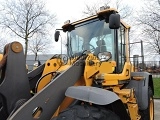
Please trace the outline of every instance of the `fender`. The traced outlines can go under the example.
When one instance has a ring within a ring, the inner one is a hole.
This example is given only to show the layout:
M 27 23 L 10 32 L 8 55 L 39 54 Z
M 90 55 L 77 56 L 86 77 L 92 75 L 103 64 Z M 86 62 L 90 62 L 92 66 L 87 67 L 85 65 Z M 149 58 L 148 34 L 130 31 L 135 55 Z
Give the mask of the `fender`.
M 65 95 L 72 98 L 84 101 L 93 103 L 99 105 L 107 105 L 111 103 L 115 102 L 115 101 L 120 99 L 116 93 L 115 95 L 115 93 L 108 90 L 103 89 L 95 87 L 87 86 L 72 86 L 70 87 L 66 90 Z
M 71 86 L 73 87 L 69 87 L 66 91 L 65 94 L 66 96 L 71 97 L 75 99 L 81 100 L 86 102 L 90 102 L 101 106 L 101 105 L 106 106 L 104 107 L 112 111 L 119 116 L 121 120 L 130 120 L 130 117 L 129 117 L 125 107 L 121 100 L 120 99 L 115 93 L 108 90 L 103 89 L 95 87 L 87 86 Z
M 135 90 L 135 92 L 137 99 L 140 110 L 144 110 L 148 108 L 148 87 L 150 86 L 154 94 L 153 82 L 152 77 L 152 75 L 150 73 L 146 72 L 132 72 L 131 75 L 131 79 L 129 83 L 126 88 L 134 88 Z M 144 79 L 138 80 L 134 80 L 133 77 L 144 77 Z

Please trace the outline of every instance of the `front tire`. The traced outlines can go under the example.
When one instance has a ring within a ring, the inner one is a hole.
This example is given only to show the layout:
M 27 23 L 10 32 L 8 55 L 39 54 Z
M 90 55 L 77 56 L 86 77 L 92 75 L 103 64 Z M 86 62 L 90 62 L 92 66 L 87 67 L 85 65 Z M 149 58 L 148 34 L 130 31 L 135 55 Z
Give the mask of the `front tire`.
M 120 118 L 114 113 L 110 110 L 106 110 L 105 108 L 101 107 L 95 107 L 91 105 L 87 104 L 83 104 L 85 105 L 76 105 L 72 106 L 61 112 L 57 118 L 55 119 L 58 120 L 120 120 Z

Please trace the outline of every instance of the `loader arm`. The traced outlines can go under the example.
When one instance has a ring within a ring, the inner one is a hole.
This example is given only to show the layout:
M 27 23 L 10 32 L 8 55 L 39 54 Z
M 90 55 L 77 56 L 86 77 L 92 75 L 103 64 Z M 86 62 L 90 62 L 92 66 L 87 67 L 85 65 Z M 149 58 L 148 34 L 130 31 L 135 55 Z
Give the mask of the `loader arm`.
M 31 98 L 29 82 L 27 76 L 27 74 L 25 62 L 25 56 L 24 56 L 22 44 L 21 44 L 18 42 L 14 41 L 14 42 L 7 44 L 4 48 L 4 56 L 6 56 L 6 60 L 0 62 L 1 65 L 3 66 L 1 70 L 0 81 L 0 120 L 6 120 L 6 118 L 16 110 L 18 106 L 22 104 L 30 98 Z M 3 64 L 3 65 L 1 64 L 2 62 Z
M 84 69 L 84 60 L 83 62 L 84 56 L 83 59 L 78 59 L 72 66 L 62 73 L 57 77 L 53 80 L 43 89 L 30 99 L 13 114 L 9 119 L 10 120 L 22 120 L 20 119 L 26 120 L 30 120 L 35 119 L 33 115 L 34 110 L 37 108 L 39 108 L 39 112 L 40 112 L 39 116 L 36 117 L 40 119 L 38 120 L 49 120 L 56 111 L 59 106 L 64 99 L 65 97 L 65 92 L 68 87 L 73 86 L 78 79 L 83 75 Z

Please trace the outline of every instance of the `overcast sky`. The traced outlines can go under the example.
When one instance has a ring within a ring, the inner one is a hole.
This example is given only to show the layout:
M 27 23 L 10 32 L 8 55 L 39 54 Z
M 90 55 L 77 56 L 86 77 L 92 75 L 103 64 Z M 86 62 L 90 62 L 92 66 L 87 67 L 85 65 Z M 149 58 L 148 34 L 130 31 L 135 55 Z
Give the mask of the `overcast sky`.
M 61 28 L 61 27 L 66 20 L 71 20 L 71 22 L 73 22 L 80 19 L 84 18 L 83 14 L 82 13 L 83 9 L 84 10 L 86 4 L 89 5 L 93 5 L 94 3 L 98 3 L 102 5 L 104 5 L 101 3 L 105 3 L 105 0 L 55 0 L 57 1 L 51 0 L 45 0 L 47 9 L 52 13 L 57 15 L 57 22 L 58 22 L 56 26 L 54 27 L 57 28 Z M 132 7 L 136 8 L 136 11 L 140 6 L 140 0 L 121 0 Z M 55 53 L 60 53 L 61 49 L 60 41 L 57 43 L 56 44 L 53 40 L 54 52 Z M 63 53 L 65 50 L 63 45 L 63 47 Z M 110 0 L 112 1 L 114 0 Z
M 105 0 L 55 0 L 57 1 L 51 0 L 45 0 L 47 9 L 49 9 L 51 12 L 56 14 L 58 19 L 58 23 L 60 24 L 57 24 L 61 27 L 66 20 L 71 20 L 72 23 L 74 21 L 80 19 L 84 17 L 82 14 L 83 9 L 84 11 L 85 5 L 85 4 L 89 5 L 93 5 L 94 3 L 98 3 L 100 4 L 105 3 Z M 133 6 L 136 7 L 136 11 L 140 6 L 140 0 L 123 0 L 121 1 L 125 1 L 125 3 L 133 7 Z M 110 0 L 113 1 L 115 0 Z

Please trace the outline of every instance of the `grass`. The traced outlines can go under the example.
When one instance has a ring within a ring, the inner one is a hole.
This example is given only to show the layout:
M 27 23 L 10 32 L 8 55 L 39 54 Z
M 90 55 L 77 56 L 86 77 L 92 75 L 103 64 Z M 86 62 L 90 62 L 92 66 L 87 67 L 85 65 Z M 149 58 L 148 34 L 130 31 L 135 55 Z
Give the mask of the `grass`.
M 160 98 L 160 78 L 153 78 L 154 90 L 154 98 Z

